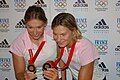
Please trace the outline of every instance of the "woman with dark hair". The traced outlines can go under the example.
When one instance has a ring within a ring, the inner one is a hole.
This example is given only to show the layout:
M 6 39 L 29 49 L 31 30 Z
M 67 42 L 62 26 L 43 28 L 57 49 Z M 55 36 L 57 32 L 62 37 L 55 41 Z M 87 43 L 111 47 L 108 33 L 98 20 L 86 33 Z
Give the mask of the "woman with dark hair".
M 37 6 L 31 6 L 26 10 L 24 18 L 26 28 L 25 31 L 20 34 L 13 42 L 10 47 L 10 51 L 12 55 L 14 68 L 15 72 L 15 76 L 17 80 L 33 80 L 35 79 L 40 80 L 44 80 L 42 67 L 44 63 L 48 60 L 54 60 L 56 57 L 56 52 L 57 54 L 56 48 L 56 44 L 54 40 L 49 36 L 46 33 L 45 27 L 47 26 L 47 19 L 43 9 L 41 7 Z M 52 79 L 54 80 L 55 77 L 53 75 Z M 53 70 L 54 72 L 54 69 L 50 69 Z

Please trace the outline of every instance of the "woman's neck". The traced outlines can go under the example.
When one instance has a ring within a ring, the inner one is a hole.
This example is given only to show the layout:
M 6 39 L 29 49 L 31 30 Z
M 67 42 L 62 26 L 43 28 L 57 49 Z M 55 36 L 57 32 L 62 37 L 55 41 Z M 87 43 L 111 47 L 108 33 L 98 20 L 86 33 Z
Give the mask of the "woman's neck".
M 71 49 L 71 46 L 77 41 L 73 40 L 66 46 L 68 50 L 70 47 Z
M 39 46 L 39 44 L 43 41 L 43 37 L 40 38 L 36 40 L 35 39 L 31 39 L 32 43 L 33 43 L 38 46 Z

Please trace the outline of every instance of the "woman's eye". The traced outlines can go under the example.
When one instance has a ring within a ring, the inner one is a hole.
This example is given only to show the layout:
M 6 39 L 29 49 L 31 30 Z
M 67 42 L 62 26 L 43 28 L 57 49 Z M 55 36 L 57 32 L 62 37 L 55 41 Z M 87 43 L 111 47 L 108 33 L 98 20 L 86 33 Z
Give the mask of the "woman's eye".
M 29 26 L 25 26 L 29 29 L 33 28 L 30 26 Z
M 41 29 L 43 27 L 38 27 L 36 28 Z
M 32 27 L 29 27 L 29 29 L 32 29 Z
M 61 36 L 65 36 L 65 34 L 61 34 Z
M 32 27 L 27 27 L 28 29 L 32 29 Z

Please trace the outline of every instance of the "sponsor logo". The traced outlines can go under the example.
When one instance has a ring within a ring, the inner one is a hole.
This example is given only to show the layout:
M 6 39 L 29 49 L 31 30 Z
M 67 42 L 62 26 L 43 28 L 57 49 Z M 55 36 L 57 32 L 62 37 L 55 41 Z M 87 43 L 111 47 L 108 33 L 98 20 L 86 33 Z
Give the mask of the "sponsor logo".
M 87 18 L 76 18 L 76 20 L 77 24 L 83 34 L 84 33 L 88 30 L 84 29 L 87 27 Z
M 54 6 L 59 8 L 63 8 L 67 6 L 66 0 L 54 0 Z
M 14 0 L 14 5 L 16 9 L 14 9 L 18 12 L 23 12 L 27 9 L 25 9 L 26 4 L 26 0 Z
M 36 5 L 42 7 L 47 7 L 47 6 L 43 0 L 37 0 L 37 3 L 36 1 L 34 5 Z
M 15 7 L 17 7 L 19 9 L 23 9 L 26 5 L 26 1 L 24 0 L 14 0 L 15 4 L 14 3 Z
M 76 0 L 78 1 L 74 3 L 76 4 L 73 4 L 73 7 L 88 7 L 88 4 L 83 0 Z
M 94 27 L 94 29 L 109 29 L 109 28 L 104 20 L 105 19 L 100 19 L 102 20 L 98 22 Z
M 102 70 L 104 72 L 109 72 L 109 71 L 103 62 L 102 61 L 99 65 L 99 66 Z
M 114 49 L 115 51 L 115 55 L 120 55 L 120 45 L 119 45 Z
M 106 73 L 107 75 L 109 71 L 103 62 L 102 61 L 99 65 L 99 66 L 101 69 L 105 74 L 105 75 L 102 80 L 106 80 Z
M 118 1 L 117 1 L 116 5 L 115 3 L 116 6 L 120 6 L 120 0 Z
M 11 65 L 11 59 L 9 58 L 0 58 L 0 70 L 4 71 L 8 71 L 12 69 L 10 69 Z
M 26 28 L 25 25 L 25 23 L 23 19 L 19 22 L 18 22 L 16 26 L 14 27 L 17 28 Z
M 0 0 L 0 8 L 9 8 L 9 6 L 5 0 Z
M 9 31 L 8 26 L 9 28 L 9 19 L 7 18 L 0 18 L 0 30 L 1 32 L 5 32 Z
M 107 78 L 107 76 L 109 72 L 109 70 L 103 62 L 98 62 L 97 64 L 96 62 L 94 69 L 95 67 L 94 71 L 95 75 L 94 73 L 94 79 L 96 80 L 100 79 L 101 80 L 106 80 Z
M 120 53 L 120 46 L 117 46 L 115 49 L 115 51 L 119 51 Z
M 96 8 L 94 8 L 98 11 L 105 11 L 109 8 L 107 8 L 108 2 L 108 0 L 95 0 L 95 4 Z
M 0 44 L 0 48 L 9 48 L 10 46 L 6 39 L 4 39 Z
M 107 53 L 108 47 L 108 40 L 95 40 L 95 44 L 99 53 L 103 55 L 105 55 Z
M 95 3 L 96 6 L 99 7 L 104 7 L 108 5 L 108 1 L 106 0 L 96 0 Z
M 93 31 L 96 33 L 108 33 L 109 31 L 109 27 L 106 23 L 104 19 L 100 19 L 102 20 L 98 22 L 94 27 L 95 30 Z
M 116 5 L 115 10 L 118 11 L 120 10 L 120 0 L 118 0 L 115 5 L 115 7 Z

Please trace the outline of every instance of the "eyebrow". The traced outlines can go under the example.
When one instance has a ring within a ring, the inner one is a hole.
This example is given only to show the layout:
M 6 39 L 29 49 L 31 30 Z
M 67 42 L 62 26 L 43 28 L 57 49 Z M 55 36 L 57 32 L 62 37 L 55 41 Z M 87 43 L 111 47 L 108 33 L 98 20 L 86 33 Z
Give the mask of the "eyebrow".
M 34 26 L 37 27 L 45 27 L 45 25 L 40 25 L 38 26 Z M 25 25 L 29 27 L 34 27 L 30 25 L 29 25 Z
M 66 34 L 66 32 L 65 32 L 63 32 L 57 35 L 62 35 Z M 53 32 L 53 34 L 55 34 L 56 35 L 58 33 Z

